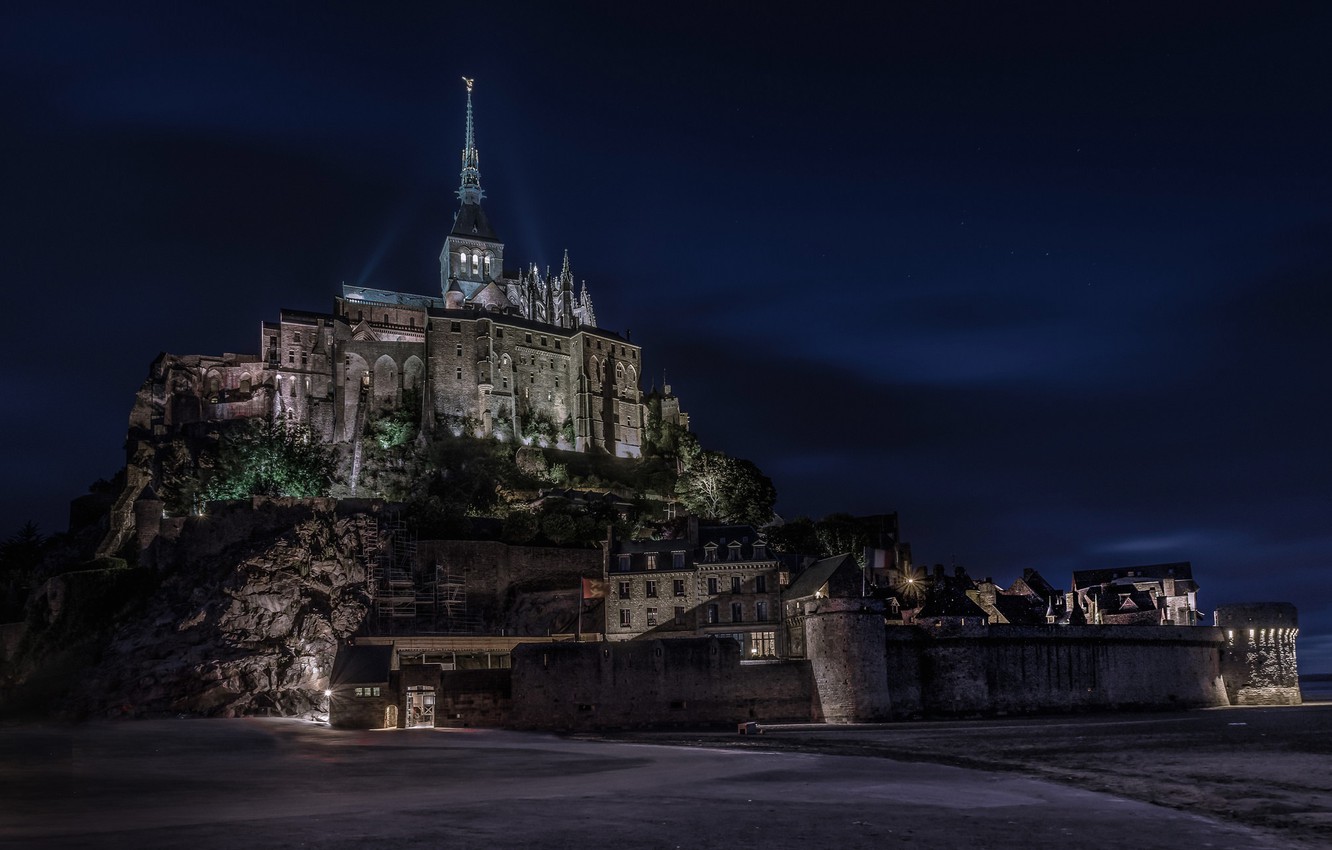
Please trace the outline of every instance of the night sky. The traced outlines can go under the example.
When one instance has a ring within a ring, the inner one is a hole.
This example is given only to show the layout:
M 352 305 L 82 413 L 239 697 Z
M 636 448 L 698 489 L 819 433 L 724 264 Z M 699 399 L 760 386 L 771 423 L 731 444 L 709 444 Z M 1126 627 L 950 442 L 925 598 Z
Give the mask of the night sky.
M 38 1 L 0 12 L 0 189 L 10 357 L 0 434 L 10 455 L 2 485 L 6 536 L 31 517 L 46 531 L 64 530 L 68 500 L 118 469 L 132 396 L 157 353 L 257 352 L 260 323 L 284 307 L 328 311 L 342 281 L 438 295 L 438 255 L 456 205 L 466 75 L 473 78 L 484 206 L 506 243 L 508 266 L 557 265 L 566 247 L 605 328 L 631 332 L 647 358 L 645 384 L 672 383 L 704 444 L 755 461 L 776 483 L 782 516 L 898 511 L 918 563 L 956 563 L 1006 584 L 1032 566 L 1064 588 L 1073 569 L 1191 560 L 1205 612 L 1223 602 L 1282 600 L 1300 605 L 1302 669 L 1332 672 L 1332 391 L 1332 105 L 1332 5 L 964 4 L 914 2 L 871 14 L 809 3 L 786 15 L 778 4 L 429 4 L 430 11 L 261 4 L 72 5 Z

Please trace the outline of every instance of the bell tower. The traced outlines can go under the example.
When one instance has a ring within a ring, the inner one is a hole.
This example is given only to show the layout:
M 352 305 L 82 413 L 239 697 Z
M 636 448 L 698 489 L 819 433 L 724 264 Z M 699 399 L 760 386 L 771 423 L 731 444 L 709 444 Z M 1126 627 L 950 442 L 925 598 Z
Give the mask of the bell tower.
M 489 282 L 502 280 L 503 244 L 491 226 L 481 206 L 485 194 L 480 182 L 478 153 L 475 143 L 472 98 L 474 79 L 463 77 L 467 93 L 465 142 L 462 154 L 462 167 L 457 195 L 460 205 L 440 256 L 441 280 L 441 293 L 446 296 L 450 289 L 461 290 L 465 299 L 470 299 L 473 294 Z

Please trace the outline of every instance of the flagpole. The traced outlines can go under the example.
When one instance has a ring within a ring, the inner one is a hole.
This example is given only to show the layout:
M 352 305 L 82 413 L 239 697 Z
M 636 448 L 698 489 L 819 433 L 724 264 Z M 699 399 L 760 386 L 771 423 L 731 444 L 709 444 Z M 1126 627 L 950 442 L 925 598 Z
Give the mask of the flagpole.
M 576 619 L 576 642 L 581 642 L 581 625 L 583 610 L 585 583 L 585 579 L 580 576 L 578 586 L 578 599 Z

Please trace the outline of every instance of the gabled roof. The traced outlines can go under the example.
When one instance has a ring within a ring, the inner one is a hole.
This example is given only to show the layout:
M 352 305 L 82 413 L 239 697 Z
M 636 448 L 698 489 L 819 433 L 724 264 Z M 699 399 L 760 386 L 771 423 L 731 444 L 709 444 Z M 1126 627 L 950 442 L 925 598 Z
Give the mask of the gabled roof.
M 855 581 L 851 583 L 858 587 L 860 568 L 850 553 L 823 559 L 813 564 L 797 577 L 787 589 L 785 593 L 785 599 L 798 599 L 812 596 L 826 584 L 830 585 L 829 596 L 846 596 L 848 573 Z
M 456 216 L 450 235 L 466 239 L 473 239 L 498 243 L 500 239 L 493 229 L 485 213 L 479 204 L 463 203 Z
M 335 658 L 330 680 L 332 685 L 357 684 L 379 684 L 388 682 L 393 654 L 393 646 L 369 646 L 347 645 L 340 648 Z

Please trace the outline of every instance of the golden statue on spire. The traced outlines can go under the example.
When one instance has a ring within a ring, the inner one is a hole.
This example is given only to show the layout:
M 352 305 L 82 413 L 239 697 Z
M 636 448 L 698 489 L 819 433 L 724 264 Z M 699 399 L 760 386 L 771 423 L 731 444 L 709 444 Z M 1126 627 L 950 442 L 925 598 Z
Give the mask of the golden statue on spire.
M 462 79 L 466 86 L 469 95 L 473 89 L 474 79 L 463 76 Z

